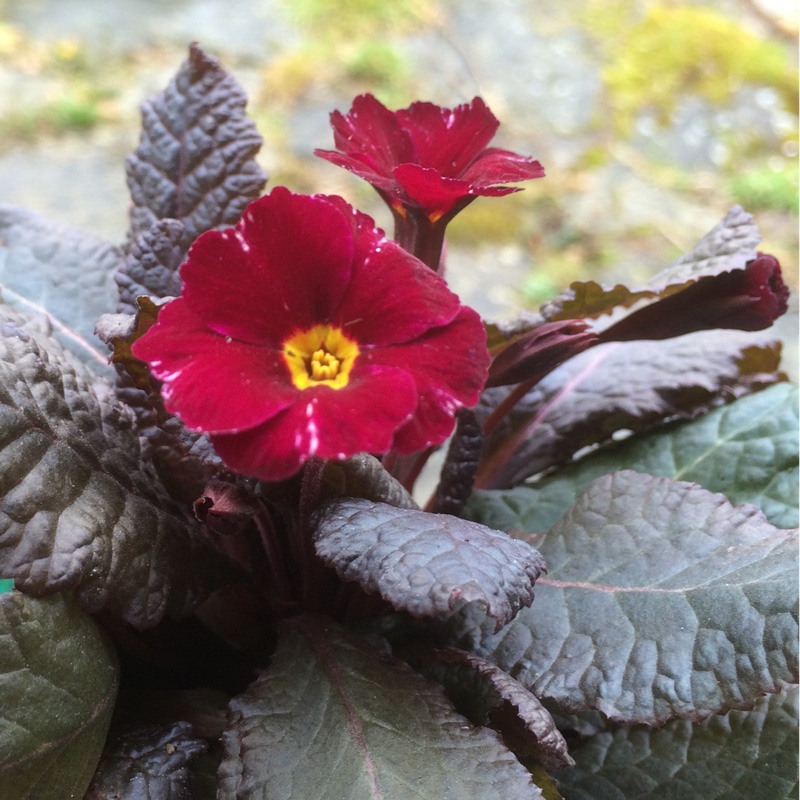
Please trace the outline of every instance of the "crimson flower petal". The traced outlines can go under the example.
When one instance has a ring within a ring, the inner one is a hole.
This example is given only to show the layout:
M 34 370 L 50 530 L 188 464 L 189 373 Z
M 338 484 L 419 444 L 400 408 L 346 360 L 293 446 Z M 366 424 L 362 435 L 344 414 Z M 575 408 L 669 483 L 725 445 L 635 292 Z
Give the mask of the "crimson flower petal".
M 449 323 L 456 315 L 461 307 L 458 297 L 448 288 L 446 282 L 395 243 L 386 240 L 381 246 L 381 270 L 371 270 L 369 262 L 363 262 L 359 269 L 369 273 L 369 278 L 357 275 L 350 285 L 349 290 L 336 314 L 344 329 L 359 341 L 372 346 L 382 346 L 412 341 L 431 328 Z M 370 315 L 363 315 L 366 308 L 371 310 Z
M 418 399 L 412 376 L 402 370 L 379 367 L 362 368 L 344 390 L 335 390 L 323 387 L 306 392 L 290 407 L 261 425 L 244 433 L 212 436 L 212 441 L 220 457 L 231 467 L 243 473 L 269 481 L 283 480 L 293 474 L 313 455 L 329 459 L 342 459 L 359 452 L 383 453 L 390 449 L 394 432 L 414 411 Z
M 442 176 L 451 177 L 459 176 L 490 142 L 499 127 L 499 122 L 479 96 L 469 104 L 463 104 L 451 110 L 445 109 L 428 102 L 414 102 L 409 108 L 395 112 L 399 125 L 407 132 L 416 152 L 416 163 L 436 169 Z
M 399 367 L 408 371 L 414 377 L 419 395 L 419 402 L 413 416 L 395 435 L 394 447 L 401 453 L 410 453 L 443 442 L 453 429 L 455 412 L 462 406 L 472 406 L 477 402 L 484 385 L 490 360 L 485 345 L 485 329 L 479 316 L 470 308 L 462 307 L 455 319 L 448 325 L 430 331 L 412 343 L 377 349 L 368 353 L 370 363 Z
M 205 233 L 196 240 L 181 271 L 184 283 L 183 294 L 189 307 L 216 332 L 247 342 L 279 344 L 293 328 L 306 329 L 330 319 L 339 304 L 351 277 L 353 246 L 352 229 L 339 210 L 321 196 L 294 195 L 281 186 L 249 205 L 235 228 Z
M 162 393 L 166 409 L 179 415 L 190 428 L 206 431 L 233 431 L 257 425 L 292 404 L 299 393 L 288 379 L 288 371 L 280 352 L 231 339 L 212 332 L 190 308 L 183 298 L 176 298 L 160 310 L 158 320 L 145 335 L 133 344 L 132 351 L 137 358 L 148 362 L 155 377 L 165 382 Z
M 488 148 L 463 171 L 461 178 L 474 185 L 478 194 L 483 194 L 487 188 L 494 184 L 513 183 L 526 180 L 544 177 L 545 171 L 539 161 L 509 151 L 497 148 Z
M 370 94 L 357 96 L 347 116 L 335 110 L 330 116 L 336 148 L 344 155 L 346 163 L 342 163 L 340 154 L 329 151 L 318 150 L 315 154 L 347 168 L 376 185 L 383 181 L 381 188 L 390 189 L 392 185 L 392 170 L 396 164 L 414 160 L 414 152 L 410 137 L 402 128 L 396 115 Z

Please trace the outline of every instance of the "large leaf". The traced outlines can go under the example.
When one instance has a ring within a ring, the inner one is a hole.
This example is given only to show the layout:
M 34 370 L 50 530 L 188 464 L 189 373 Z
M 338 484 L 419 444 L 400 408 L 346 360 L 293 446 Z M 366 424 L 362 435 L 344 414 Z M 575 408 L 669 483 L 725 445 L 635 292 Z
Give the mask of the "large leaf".
M 568 290 L 542 308 L 545 319 L 556 320 L 601 316 L 619 307 L 627 308 L 640 300 L 652 300 L 673 295 L 702 278 L 744 267 L 746 263 L 756 257 L 756 249 L 761 237 L 751 215 L 738 206 L 734 206 L 722 221 L 703 237 L 691 251 L 657 275 L 643 288 L 631 289 L 619 284 L 613 287 L 604 286 L 593 281 L 573 283 Z
M 192 44 L 187 59 L 167 88 L 142 106 L 143 130 L 138 147 L 126 160 L 129 187 L 132 197 L 131 238 L 150 232 L 153 225 L 166 217 L 183 223 L 181 246 L 184 252 L 199 234 L 209 229 L 236 223 L 247 203 L 260 195 L 267 177 L 253 158 L 263 144 L 254 124 L 245 114 L 246 95 L 234 78 L 196 44 Z
M 186 722 L 178 722 L 168 726 L 136 726 L 115 735 L 106 748 L 85 800 L 194 800 L 189 783 L 189 764 L 207 749 L 207 744 L 195 736 L 191 725 Z
M 61 800 L 66 797 L 82 797 L 99 760 L 114 705 L 118 682 L 117 662 L 113 650 L 92 620 L 81 612 L 73 599 L 59 595 L 38 599 L 14 592 L 0 596 L 0 717 L 0 792 L 5 800 Z
M 251 800 L 268 797 L 272 800 L 438 800 L 534 800 L 542 797 L 529 774 L 503 746 L 495 732 L 475 727 L 453 710 L 441 688 L 423 679 L 410 668 L 373 649 L 329 621 L 305 617 L 285 627 L 272 664 L 244 694 L 230 702 L 230 727 L 224 737 L 226 755 L 220 768 L 219 800 Z
M 334 567 L 342 581 L 356 581 L 368 592 L 378 593 L 395 607 L 418 617 L 445 617 L 471 603 L 480 606 L 498 629 L 533 600 L 533 584 L 546 567 L 540 554 L 528 544 L 478 524 L 452 517 L 396 507 L 361 499 L 342 499 L 325 505 L 316 517 L 314 538 L 317 552 L 327 565 Z
M 105 608 L 139 628 L 156 624 L 164 615 L 181 616 L 190 612 L 231 568 L 201 534 L 195 522 L 164 495 L 154 471 L 142 455 L 131 411 L 114 399 L 110 387 L 62 350 L 56 341 L 40 334 L 33 324 L 0 305 L 0 575 L 15 578 L 16 586 L 31 595 L 74 589 L 85 609 L 94 612 Z
M 50 318 L 55 334 L 81 358 L 91 364 L 95 370 L 107 370 L 107 349 L 94 334 L 94 324 L 99 316 L 113 310 L 118 299 L 113 274 L 123 263 L 122 253 L 116 246 L 89 234 L 62 224 L 53 222 L 33 212 L 0 204 L 0 282 L 5 300 L 21 310 L 43 314 Z
M 798 690 L 794 687 L 784 693 L 760 698 L 752 711 L 735 711 L 723 716 L 715 716 L 698 725 L 685 720 L 673 720 L 657 731 L 642 726 L 624 727 L 594 735 L 574 751 L 577 767 L 558 773 L 558 783 L 565 800 L 677 800 L 690 797 L 708 800 L 795 800 L 798 792 L 797 764 L 798 742 Z
M 464 622 L 461 639 L 470 639 L 478 654 L 491 659 L 542 698 L 552 698 L 569 712 L 596 708 L 615 720 L 656 724 L 677 716 L 694 719 L 748 705 L 759 695 L 797 680 L 797 530 L 776 529 L 752 506 L 733 507 L 725 497 L 687 483 L 625 471 L 598 478 L 549 532 L 536 540 L 550 568 L 548 576 L 537 581 L 537 603 L 495 636 L 487 623 L 482 630 Z
M 797 527 L 798 521 L 798 388 L 784 382 L 744 398 L 693 421 L 676 425 L 646 436 L 634 438 L 616 448 L 602 452 L 531 486 L 524 486 L 505 491 L 475 492 L 468 507 L 469 517 L 491 527 L 507 530 L 543 531 L 551 527 L 574 502 L 579 493 L 597 477 L 625 467 L 653 475 L 697 482 L 709 491 L 722 492 L 735 504 L 748 502 L 762 509 L 771 523 L 779 527 Z
M 497 431 L 497 439 L 486 444 L 493 451 L 479 472 L 478 485 L 482 488 L 506 488 L 545 471 L 569 462 L 583 448 L 609 443 L 617 431 L 647 432 L 668 420 L 692 418 L 741 395 L 780 380 L 780 344 L 767 335 L 723 330 L 702 332 L 664 341 L 639 341 L 603 344 L 575 357 L 548 376 L 527 395 Z M 499 400 L 489 395 L 479 408 L 486 415 Z M 509 441 L 516 442 L 508 454 Z

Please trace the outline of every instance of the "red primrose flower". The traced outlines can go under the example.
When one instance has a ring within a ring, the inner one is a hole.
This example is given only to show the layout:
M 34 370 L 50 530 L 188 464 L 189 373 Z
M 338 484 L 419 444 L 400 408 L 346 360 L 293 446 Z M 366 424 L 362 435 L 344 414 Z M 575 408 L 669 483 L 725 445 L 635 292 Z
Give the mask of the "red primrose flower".
M 490 364 L 483 325 L 477 313 L 461 304 L 442 279 L 376 229 L 373 220 L 337 197 L 296 195 L 281 187 L 250 204 L 235 228 L 207 232 L 195 241 L 181 270 L 183 294 L 162 308 L 157 323 L 133 345 L 134 356 L 148 363 L 154 376 L 163 382 L 162 394 L 166 408 L 181 417 L 188 427 L 208 433 L 218 453 L 232 469 L 266 480 L 279 480 L 294 474 L 308 458 L 344 459 L 357 453 L 414 452 L 444 441 L 452 429 L 457 409 L 477 402 Z

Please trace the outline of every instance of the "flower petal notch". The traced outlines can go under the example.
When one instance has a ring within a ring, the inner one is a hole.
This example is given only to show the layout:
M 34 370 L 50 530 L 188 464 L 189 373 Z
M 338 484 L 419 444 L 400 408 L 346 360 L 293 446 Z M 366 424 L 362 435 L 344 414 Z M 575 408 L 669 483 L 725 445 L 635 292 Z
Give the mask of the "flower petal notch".
M 251 204 L 235 228 L 207 232 L 195 241 L 181 270 L 182 294 L 162 308 L 158 321 L 134 346 L 134 356 L 148 363 L 154 376 L 163 382 L 162 393 L 166 408 L 192 428 L 209 434 L 220 456 L 233 469 L 268 481 L 291 477 L 311 456 L 340 460 L 360 453 L 411 452 L 440 443 L 451 433 L 457 408 L 476 404 L 490 364 L 484 328 L 476 312 L 463 306 L 439 277 L 375 228 L 373 220 L 337 197 L 297 195 L 280 186 Z

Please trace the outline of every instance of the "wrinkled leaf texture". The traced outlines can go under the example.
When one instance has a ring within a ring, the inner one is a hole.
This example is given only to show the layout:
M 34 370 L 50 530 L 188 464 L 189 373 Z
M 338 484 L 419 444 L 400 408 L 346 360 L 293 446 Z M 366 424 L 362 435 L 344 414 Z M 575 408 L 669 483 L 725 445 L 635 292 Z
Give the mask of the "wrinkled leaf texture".
M 653 475 L 696 482 L 711 491 L 724 493 L 734 504 L 750 503 L 761 509 L 774 526 L 784 528 L 798 527 L 798 509 L 799 457 L 798 388 L 788 383 L 782 383 L 740 399 L 693 421 L 677 424 L 645 436 L 632 438 L 616 447 L 606 450 L 531 486 L 521 486 L 508 490 L 475 492 L 468 508 L 468 516 L 491 527 L 506 530 L 543 531 L 549 529 L 594 479 L 617 470 L 626 468 Z
M 314 538 L 316 550 L 324 562 L 335 569 L 343 581 L 357 581 L 365 591 L 379 594 L 396 608 L 417 617 L 444 618 L 470 604 L 478 604 L 495 623 L 496 630 L 510 620 L 520 608 L 533 602 L 533 585 L 545 569 L 544 561 L 534 548 L 503 533 L 454 517 L 395 507 L 362 499 L 342 499 L 325 505 L 316 516 Z
M 66 797 L 82 797 L 90 781 L 100 756 L 114 706 L 119 678 L 116 657 L 113 650 L 92 620 L 81 611 L 73 598 L 58 594 L 39 599 L 13 592 L 0 596 L 0 696 L 3 700 L 0 715 L 0 793 L 5 800 L 61 800 Z
M 224 736 L 225 756 L 220 768 L 219 800 L 331 800 L 465 800 L 535 800 L 543 797 L 530 775 L 503 745 L 495 732 L 473 725 L 454 711 L 440 687 L 427 681 L 404 664 L 371 647 L 328 620 L 305 617 L 285 625 L 273 662 L 248 690 L 230 703 L 230 727 Z
M 142 295 L 162 298 L 180 295 L 181 285 L 179 270 L 185 256 L 184 227 L 180 221 L 173 219 L 162 219 L 153 223 L 151 227 L 133 239 L 126 254 L 124 268 L 115 275 L 119 291 L 119 302 L 116 310 L 121 313 L 136 314 L 139 310 L 136 299 Z
M 143 459 L 132 413 L 114 398 L 111 389 L 23 317 L 0 305 L 0 508 L 0 574 L 14 578 L 18 589 L 37 596 L 73 589 L 85 610 L 94 613 L 104 608 L 140 629 L 154 625 L 166 614 L 177 617 L 188 614 L 224 576 L 231 577 L 231 566 L 201 535 L 196 523 L 164 495 L 152 467 Z
M 190 46 L 189 55 L 165 90 L 142 105 L 143 129 L 138 147 L 125 162 L 133 205 L 131 209 L 131 238 L 154 234 L 151 226 L 165 219 L 174 219 L 183 224 L 181 249 L 185 251 L 198 235 L 209 229 L 235 224 L 248 203 L 260 195 L 267 178 L 254 159 L 262 144 L 262 138 L 245 112 L 247 97 L 235 79 L 196 43 Z M 154 293 L 149 285 L 150 294 L 169 293 L 170 285 Z
M 675 719 L 656 731 L 644 726 L 615 726 L 609 731 L 596 734 L 572 750 L 578 765 L 557 774 L 558 784 L 565 800 L 665 800 L 695 797 L 707 800 L 795 800 L 798 792 L 797 758 L 798 748 L 798 688 L 794 686 L 781 693 L 758 698 L 752 711 L 734 711 L 724 716 L 714 716 L 699 724 Z
M 698 721 L 712 714 L 746 707 L 758 696 L 797 681 L 798 531 L 775 529 L 757 508 L 746 505 L 734 508 L 725 497 L 693 484 L 624 471 L 598 478 L 582 493 L 573 507 L 544 535 L 532 537 L 547 561 L 549 574 L 538 581 L 536 606 L 524 610 L 498 634 L 466 617 L 455 639 L 493 661 L 541 698 L 550 698 L 567 712 L 596 709 L 617 721 L 659 724 L 677 716 Z
M 122 252 L 118 247 L 97 237 L 69 226 L 51 221 L 35 212 L 0 204 L 0 283 L 5 301 L 22 311 L 49 317 L 56 337 L 96 371 L 111 375 L 105 347 L 94 334 L 94 324 L 98 317 L 114 308 L 117 294 L 114 283 L 114 273 L 123 263 Z

